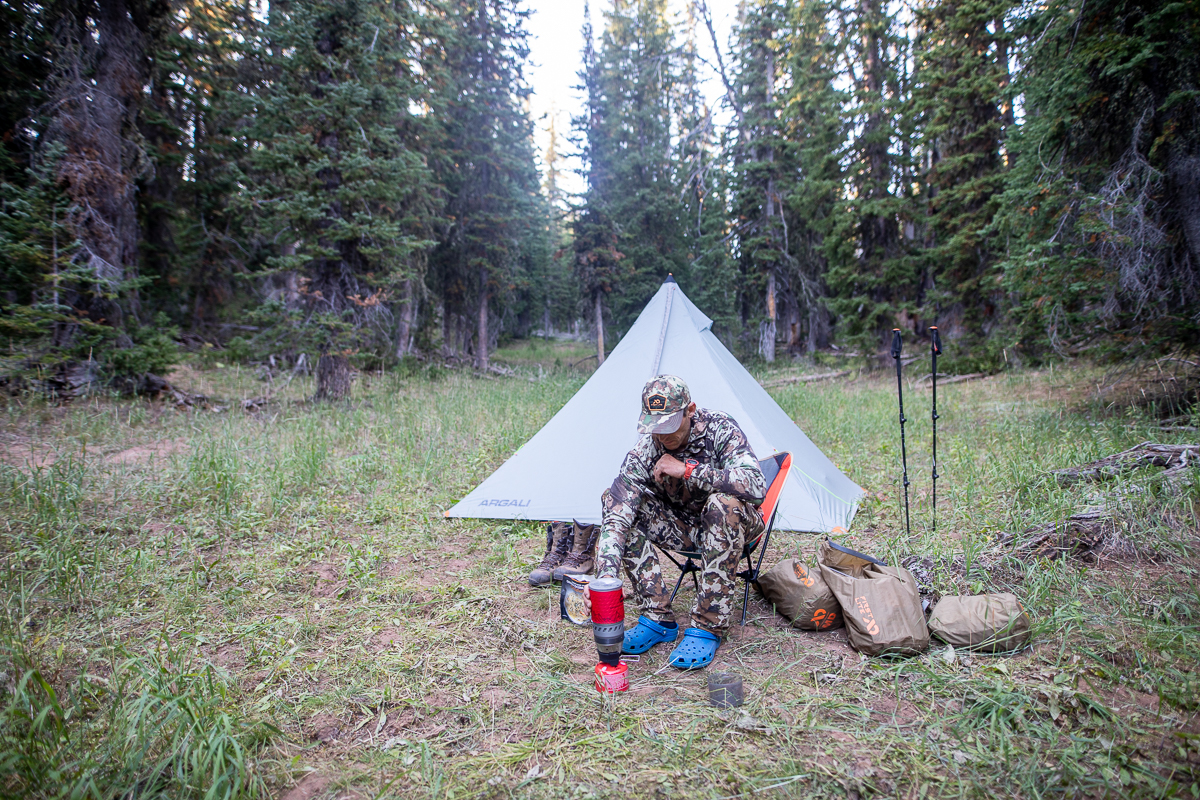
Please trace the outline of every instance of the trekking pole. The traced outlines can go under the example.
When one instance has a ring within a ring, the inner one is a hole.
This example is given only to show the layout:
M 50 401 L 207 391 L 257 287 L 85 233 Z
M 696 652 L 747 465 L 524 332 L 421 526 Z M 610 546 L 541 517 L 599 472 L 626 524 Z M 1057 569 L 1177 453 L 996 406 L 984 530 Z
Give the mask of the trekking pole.
M 939 417 L 937 410 L 937 394 L 936 390 L 937 374 L 937 358 L 941 353 L 940 335 L 937 326 L 931 326 L 929 329 L 931 336 L 932 401 L 932 411 L 931 415 L 932 429 L 932 529 L 936 533 L 936 491 L 938 475 L 937 466 L 937 421 Z
M 891 350 L 891 354 L 895 361 L 896 367 L 899 407 L 899 415 L 902 451 L 903 484 L 904 490 L 906 533 L 911 536 L 909 508 L 909 495 L 908 488 L 910 484 L 907 474 L 905 431 L 906 418 L 903 409 L 901 366 L 902 339 L 900 329 L 894 329 Z

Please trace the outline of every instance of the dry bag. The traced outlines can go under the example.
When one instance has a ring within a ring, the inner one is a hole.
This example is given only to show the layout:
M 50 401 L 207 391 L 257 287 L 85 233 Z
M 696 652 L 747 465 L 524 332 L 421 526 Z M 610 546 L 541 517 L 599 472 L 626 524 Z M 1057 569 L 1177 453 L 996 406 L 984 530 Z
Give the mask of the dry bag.
M 774 605 L 777 611 L 790 621 L 794 627 L 806 630 L 829 630 L 843 626 L 841 607 L 818 570 L 807 566 L 799 560 L 787 559 L 776 564 L 773 568 L 759 577 L 758 584 L 766 600 Z
M 888 566 L 873 558 L 843 547 L 826 538 L 818 552 L 818 561 L 822 576 L 842 607 L 850 643 L 858 651 L 868 655 L 914 655 L 925 650 L 930 642 L 916 582 L 906 569 Z
M 943 597 L 934 608 L 928 624 L 930 631 L 940 640 L 955 647 L 995 653 L 1011 651 L 1024 646 L 1030 638 L 1031 621 L 1015 595 L 1008 593 L 974 596 L 957 596 Z

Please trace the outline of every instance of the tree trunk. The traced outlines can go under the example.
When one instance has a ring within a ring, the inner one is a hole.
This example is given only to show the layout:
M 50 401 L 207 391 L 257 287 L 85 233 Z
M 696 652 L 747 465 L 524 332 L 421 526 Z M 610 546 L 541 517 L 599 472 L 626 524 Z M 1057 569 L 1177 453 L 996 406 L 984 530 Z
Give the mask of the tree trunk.
M 454 322 L 452 319 L 452 312 L 449 305 L 443 296 L 441 303 L 442 339 L 442 356 L 447 357 L 454 355 L 455 339 Z
M 402 359 L 412 351 L 413 326 L 416 301 L 413 289 L 413 283 L 410 279 L 403 282 L 402 290 L 403 294 L 400 305 L 397 330 L 396 359 Z
M 773 267 L 768 275 L 766 298 L 767 319 L 762 325 L 760 332 L 760 352 L 766 362 L 770 363 L 775 360 L 776 318 L 776 281 Z
M 488 273 L 486 267 L 480 267 L 480 287 L 478 317 L 478 329 L 477 333 L 478 345 L 476 356 L 476 368 L 485 372 L 488 368 L 488 350 L 489 342 L 488 319 L 489 294 L 488 287 Z
M 551 325 L 550 302 L 549 297 L 547 297 L 544 310 L 543 323 L 543 336 L 547 339 L 551 338 Z
M 123 331 L 127 314 L 137 321 L 139 307 L 136 287 L 123 287 L 120 299 L 112 289 L 136 275 L 141 234 L 137 211 L 136 179 L 147 172 L 148 162 L 137 126 L 148 78 L 145 31 L 157 21 L 154 12 L 121 0 L 111 0 L 90 6 L 68 4 L 57 44 L 56 73 L 52 82 L 57 90 L 46 141 L 62 143 L 66 149 L 58 167 L 60 184 L 73 202 L 69 223 L 82 246 L 79 256 L 104 290 L 80 299 L 92 317 Z M 129 342 L 124 333 L 117 340 Z
M 767 319 L 760 333 L 760 351 L 765 361 L 772 364 L 775 359 L 775 344 L 777 329 L 776 277 L 775 273 L 777 262 L 773 259 L 768 265 L 766 300 Z M 775 204 L 776 192 L 773 171 L 768 174 L 764 207 L 765 211 L 767 235 L 777 251 L 780 249 L 773 220 L 776 211 Z M 774 121 L 770 105 L 773 101 L 775 60 L 773 51 L 768 50 L 765 68 L 765 88 L 768 118 Z M 774 147 L 768 144 L 764 158 L 767 163 L 774 164 Z M 768 128 L 766 132 L 769 137 L 774 132 Z
M 603 364 L 605 355 L 602 297 L 602 292 L 598 289 L 595 294 L 595 320 L 598 354 L 598 364 Z
M 322 401 L 343 399 L 349 395 L 352 377 L 348 359 L 343 355 L 326 353 L 321 355 L 317 367 L 317 389 L 313 400 Z

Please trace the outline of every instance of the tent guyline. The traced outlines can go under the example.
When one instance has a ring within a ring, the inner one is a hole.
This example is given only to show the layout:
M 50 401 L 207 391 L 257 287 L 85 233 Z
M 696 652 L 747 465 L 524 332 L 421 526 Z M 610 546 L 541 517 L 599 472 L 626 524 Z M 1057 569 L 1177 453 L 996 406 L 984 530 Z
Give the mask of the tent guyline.
M 712 321 L 687 298 L 673 278 L 668 278 L 643 310 L 635 323 L 587 382 L 546 425 L 483 482 L 445 513 L 447 517 L 538 520 L 577 520 L 588 525 L 601 522 L 601 495 L 617 474 L 623 460 L 637 440 L 636 422 L 641 406 L 641 391 L 647 379 L 658 374 L 672 374 L 684 379 L 699 407 L 723 411 L 737 420 L 759 460 L 781 452 L 793 453 L 793 466 L 780 497 L 775 529 L 808 532 L 824 532 L 849 528 L 863 492 L 818 449 L 711 331 Z

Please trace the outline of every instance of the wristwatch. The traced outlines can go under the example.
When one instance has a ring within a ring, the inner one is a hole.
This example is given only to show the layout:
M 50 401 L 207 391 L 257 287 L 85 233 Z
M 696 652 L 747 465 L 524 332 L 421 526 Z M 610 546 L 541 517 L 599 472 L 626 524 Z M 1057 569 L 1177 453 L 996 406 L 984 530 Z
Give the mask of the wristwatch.
M 685 468 L 683 476 L 682 475 L 683 480 L 687 480 L 691 476 L 694 469 L 698 466 L 698 462 L 692 458 L 685 461 Z

